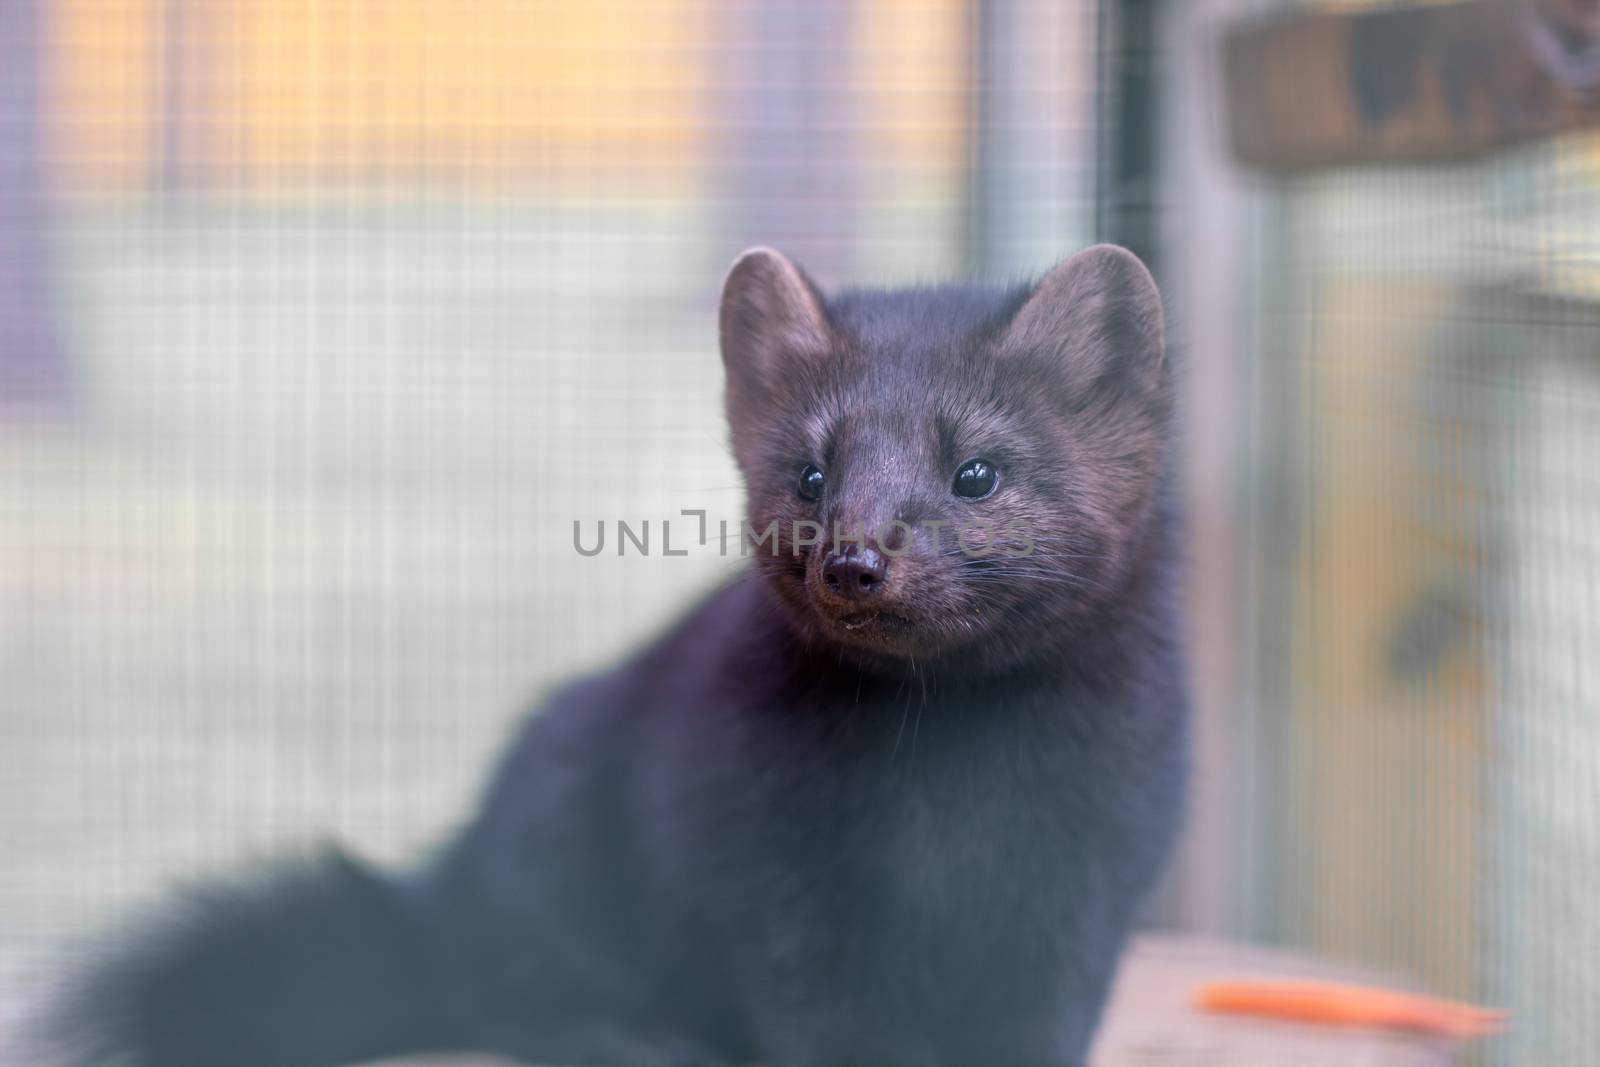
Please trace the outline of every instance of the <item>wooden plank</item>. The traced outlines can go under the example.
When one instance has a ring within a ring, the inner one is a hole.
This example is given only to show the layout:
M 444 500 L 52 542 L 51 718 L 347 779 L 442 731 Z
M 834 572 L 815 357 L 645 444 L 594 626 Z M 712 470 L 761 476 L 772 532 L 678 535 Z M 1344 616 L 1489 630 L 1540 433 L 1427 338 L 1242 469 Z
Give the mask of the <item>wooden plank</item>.
M 1231 27 L 1223 42 L 1225 102 L 1231 151 L 1241 163 L 1270 170 L 1294 170 L 1354 162 L 1472 157 L 1503 145 L 1600 122 L 1600 29 L 1593 0 L 1545 0 L 1519 4 L 1506 0 L 1467 0 L 1463 2 L 1353 11 L 1320 9 L 1245 19 Z
M 1283 935 L 1298 945 L 1406 968 L 1449 997 L 1471 998 L 1476 993 L 1487 692 L 1473 577 L 1482 565 L 1482 499 L 1461 467 L 1486 449 L 1485 428 L 1439 358 L 1433 328 L 1456 314 L 1452 288 L 1425 281 L 1352 277 L 1320 286 L 1305 388 L 1310 496 L 1295 590 L 1294 694 L 1287 757 L 1293 795 L 1283 798 L 1290 828 L 1281 860 Z

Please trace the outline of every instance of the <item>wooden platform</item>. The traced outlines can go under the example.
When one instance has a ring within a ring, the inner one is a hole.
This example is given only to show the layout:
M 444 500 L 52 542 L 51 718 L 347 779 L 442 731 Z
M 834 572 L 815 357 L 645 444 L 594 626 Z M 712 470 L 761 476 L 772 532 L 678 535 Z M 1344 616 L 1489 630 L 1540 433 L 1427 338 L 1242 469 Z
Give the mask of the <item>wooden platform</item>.
M 1404 988 L 1405 983 L 1390 976 L 1240 944 L 1211 940 L 1151 936 L 1137 939 L 1128 954 L 1091 1062 L 1093 1067 L 1351 1067 L 1442 1067 L 1453 1062 L 1454 1043 L 1433 1038 L 1358 1030 L 1332 1030 L 1294 1024 L 1201 1015 L 1190 1007 L 1194 988 L 1208 981 L 1236 978 L 1289 978 L 1369 983 Z

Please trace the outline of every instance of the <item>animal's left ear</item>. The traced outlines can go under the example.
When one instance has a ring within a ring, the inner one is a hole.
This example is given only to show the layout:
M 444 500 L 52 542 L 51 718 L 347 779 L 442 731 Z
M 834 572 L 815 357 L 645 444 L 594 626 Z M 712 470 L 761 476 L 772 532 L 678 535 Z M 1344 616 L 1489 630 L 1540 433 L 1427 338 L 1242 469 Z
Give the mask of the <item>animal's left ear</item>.
M 721 351 L 733 396 L 772 387 L 797 365 L 824 358 L 833 339 L 817 288 L 799 267 L 776 250 L 756 246 L 745 251 L 732 266 L 724 284 L 720 313 Z
M 1164 391 L 1166 383 L 1162 300 L 1152 277 L 1136 255 L 1118 245 L 1102 244 L 1084 250 L 1053 268 L 1044 276 L 1004 330 L 999 344 L 1002 354 L 1031 354 L 1058 359 L 1069 386 L 1087 387 L 1103 379 L 1114 378 L 1152 392 Z

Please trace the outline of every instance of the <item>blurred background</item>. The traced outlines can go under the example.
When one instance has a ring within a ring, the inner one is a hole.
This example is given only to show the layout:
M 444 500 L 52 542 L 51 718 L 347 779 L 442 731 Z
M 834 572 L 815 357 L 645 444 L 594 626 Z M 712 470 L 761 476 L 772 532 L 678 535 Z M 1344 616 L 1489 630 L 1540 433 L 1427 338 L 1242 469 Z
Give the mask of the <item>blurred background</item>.
M 1150 921 L 1408 974 L 1435 992 L 1510 1006 L 1517 1026 L 1478 1052 L 1482 1064 L 1579 1064 L 1600 1049 L 1600 202 L 1600 29 L 1592 0 L 1474 0 L 1420 5 L 1149 0 L 451 0 L 3 0 L 0 4 L 0 969 L 16 968 L 182 877 L 334 833 L 380 859 L 414 855 L 462 813 L 512 720 L 549 681 L 616 658 L 739 563 L 714 554 L 579 557 L 571 523 L 660 518 L 690 507 L 736 522 L 741 494 L 724 442 L 714 311 L 722 272 L 747 243 L 782 247 L 826 285 L 1036 272 L 1096 239 L 1127 243 L 1148 260 L 1168 297 L 1173 354 L 1183 376 L 1200 767 L 1189 837 Z

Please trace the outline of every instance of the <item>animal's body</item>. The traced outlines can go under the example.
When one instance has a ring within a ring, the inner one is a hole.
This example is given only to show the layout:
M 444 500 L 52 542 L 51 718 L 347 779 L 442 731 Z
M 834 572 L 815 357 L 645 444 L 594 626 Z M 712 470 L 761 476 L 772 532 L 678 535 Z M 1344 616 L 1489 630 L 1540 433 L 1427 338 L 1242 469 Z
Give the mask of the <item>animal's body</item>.
M 1176 534 L 1171 505 L 1170 377 L 1162 349 L 1159 296 L 1130 254 L 1101 246 L 1074 257 L 1033 286 L 845 293 L 829 300 L 783 256 L 757 249 L 736 263 L 723 294 L 722 335 L 733 446 L 748 486 L 750 528 L 775 531 L 744 573 L 619 667 L 563 688 L 529 719 L 501 762 L 477 814 L 428 860 L 408 872 L 376 872 L 337 854 L 198 893 L 120 944 L 69 988 L 52 1015 L 52 1053 L 75 1067 L 327 1067 L 431 1049 L 494 1051 L 529 1063 L 661 1067 L 763 1062 L 780 1067 L 1059 1067 L 1082 1064 L 1134 912 L 1157 874 L 1178 825 L 1185 772 L 1185 689 L 1174 597 Z

